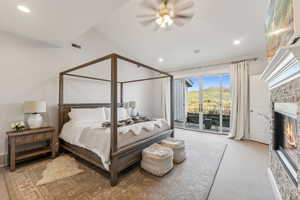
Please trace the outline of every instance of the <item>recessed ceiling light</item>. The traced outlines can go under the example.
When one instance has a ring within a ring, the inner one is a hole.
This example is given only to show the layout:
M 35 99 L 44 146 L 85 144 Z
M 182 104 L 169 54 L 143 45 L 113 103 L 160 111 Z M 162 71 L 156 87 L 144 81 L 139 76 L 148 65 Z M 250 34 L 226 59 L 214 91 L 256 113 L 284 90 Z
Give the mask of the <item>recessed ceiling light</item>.
M 26 13 L 30 13 L 31 12 L 29 8 L 24 5 L 19 5 L 17 6 L 18 10 L 19 10 Z
M 241 41 L 239 40 L 234 40 L 233 44 L 236 45 L 242 44 L 241 43 Z
M 159 58 L 158 60 L 160 63 L 164 61 L 164 59 L 163 58 Z
M 200 51 L 201 50 L 197 49 L 195 50 L 194 51 L 195 55 L 196 54 L 200 53 Z

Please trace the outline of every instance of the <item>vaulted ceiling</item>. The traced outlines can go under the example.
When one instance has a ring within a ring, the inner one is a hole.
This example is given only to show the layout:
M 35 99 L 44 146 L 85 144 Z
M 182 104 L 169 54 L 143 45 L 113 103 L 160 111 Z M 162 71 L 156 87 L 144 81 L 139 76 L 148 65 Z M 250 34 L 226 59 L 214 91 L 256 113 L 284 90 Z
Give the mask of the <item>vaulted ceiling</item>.
M 62 46 L 67 43 L 75 39 L 92 27 L 104 19 L 113 12 L 112 11 L 122 5 L 126 1 L 118 0 L 109 1 L 105 0 L 90 0 L 86 1 L 82 0 L 0 0 L 0 30 L 6 31 L 21 35 L 30 38 L 47 42 L 58 46 Z M 17 5 L 25 5 L 32 11 L 29 14 L 21 12 L 17 9 Z
M 268 0 L 228 0 L 224 1 L 216 0 L 194 0 L 195 5 L 194 12 L 195 15 L 191 22 L 182 27 L 175 27 L 169 31 L 162 30 L 154 31 L 152 26 L 147 27 L 141 26 L 135 15 L 144 13 L 143 9 L 140 5 L 140 0 L 90 0 L 86 1 L 72 0 L 31 0 L 21 1 L 33 11 L 29 14 L 23 13 L 16 9 L 16 5 L 21 2 L 18 0 L 0 0 L 0 29 L 27 37 L 46 42 L 59 46 L 63 46 L 70 43 L 90 29 L 95 27 L 99 33 L 99 37 L 104 36 L 129 55 L 147 64 L 169 69 L 174 68 L 195 66 L 220 61 L 256 56 L 265 55 L 264 23 Z M 233 40 L 240 40 L 241 44 L 237 46 L 233 45 Z M 157 58 L 163 58 L 165 62 L 159 63 Z M 199 53 L 194 53 L 195 50 L 199 50 Z

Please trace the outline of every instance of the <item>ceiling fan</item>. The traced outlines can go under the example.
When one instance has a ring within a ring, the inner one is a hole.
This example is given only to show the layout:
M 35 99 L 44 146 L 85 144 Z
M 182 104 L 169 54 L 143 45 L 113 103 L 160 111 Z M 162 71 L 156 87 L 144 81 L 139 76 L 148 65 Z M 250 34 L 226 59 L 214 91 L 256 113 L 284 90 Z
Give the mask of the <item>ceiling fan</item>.
M 168 28 L 172 26 L 174 24 L 178 26 L 182 26 L 193 18 L 194 14 L 192 9 L 194 6 L 194 4 L 192 0 L 143 0 L 142 5 L 142 7 L 146 8 L 148 10 L 152 12 L 148 14 L 137 15 L 137 18 L 141 19 L 141 23 L 144 27 L 145 26 L 152 24 L 156 24 L 156 29 L 161 28 Z

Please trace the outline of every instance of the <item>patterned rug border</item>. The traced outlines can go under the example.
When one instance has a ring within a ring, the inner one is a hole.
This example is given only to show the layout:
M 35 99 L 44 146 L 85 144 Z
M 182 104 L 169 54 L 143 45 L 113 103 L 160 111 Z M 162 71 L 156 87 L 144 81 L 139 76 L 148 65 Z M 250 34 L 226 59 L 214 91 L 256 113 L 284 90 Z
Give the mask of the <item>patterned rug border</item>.
M 211 182 L 208 184 L 206 185 L 208 186 L 206 196 L 207 197 L 203 196 L 203 200 L 208 200 L 209 197 L 212 189 L 214 185 L 215 181 L 216 178 L 220 168 L 223 161 L 224 156 L 226 152 L 228 145 L 227 143 L 223 143 L 222 141 L 222 147 L 220 147 L 217 161 L 215 161 L 215 164 L 217 164 L 216 168 L 213 167 L 215 172 L 211 173 L 212 177 Z M 13 197 L 18 197 L 18 194 L 16 190 L 10 187 L 13 187 L 13 183 L 11 181 L 11 177 L 9 177 L 10 170 L 9 172 L 4 173 L 4 177 L 5 185 L 7 189 L 9 196 L 11 200 L 14 200 Z M 45 161 L 50 162 L 48 161 L 52 159 L 44 159 L 44 160 L 36 162 L 34 161 L 31 163 L 27 164 L 26 163 L 24 167 L 29 166 L 36 163 Z M 89 168 L 93 171 L 97 173 L 99 173 L 94 169 L 81 162 L 76 160 L 84 166 Z M 129 177 L 124 176 L 123 178 L 125 179 Z M 135 171 L 139 171 L 142 169 L 138 169 Z M 101 172 L 99 176 L 103 176 Z M 132 170 L 130 171 L 134 171 L 136 170 Z M 144 172 L 142 173 L 146 173 L 146 174 L 148 173 Z M 107 179 L 107 177 L 104 178 Z

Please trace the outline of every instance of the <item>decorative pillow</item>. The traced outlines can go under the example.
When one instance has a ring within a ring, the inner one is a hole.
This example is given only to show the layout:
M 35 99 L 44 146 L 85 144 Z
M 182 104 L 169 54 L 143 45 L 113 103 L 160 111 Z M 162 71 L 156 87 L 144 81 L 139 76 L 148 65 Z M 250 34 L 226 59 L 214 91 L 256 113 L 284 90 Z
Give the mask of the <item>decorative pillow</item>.
M 122 107 L 121 107 L 119 108 L 118 109 L 117 113 L 118 117 L 118 121 L 126 120 L 130 118 L 126 109 Z M 110 119 L 111 115 L 111 108 L 105 108 L 106 120 L 108 121 L 112 120 Z
M 74 122 L 97 122 L 101 123 L 106 121 L 105 112 L 104 108 L 93 108 L 89 109 L 81 108 L 83 109 L 76 108 L 72 108 L 71 113 L 70 111 L 69 116 L 73 123 Z

